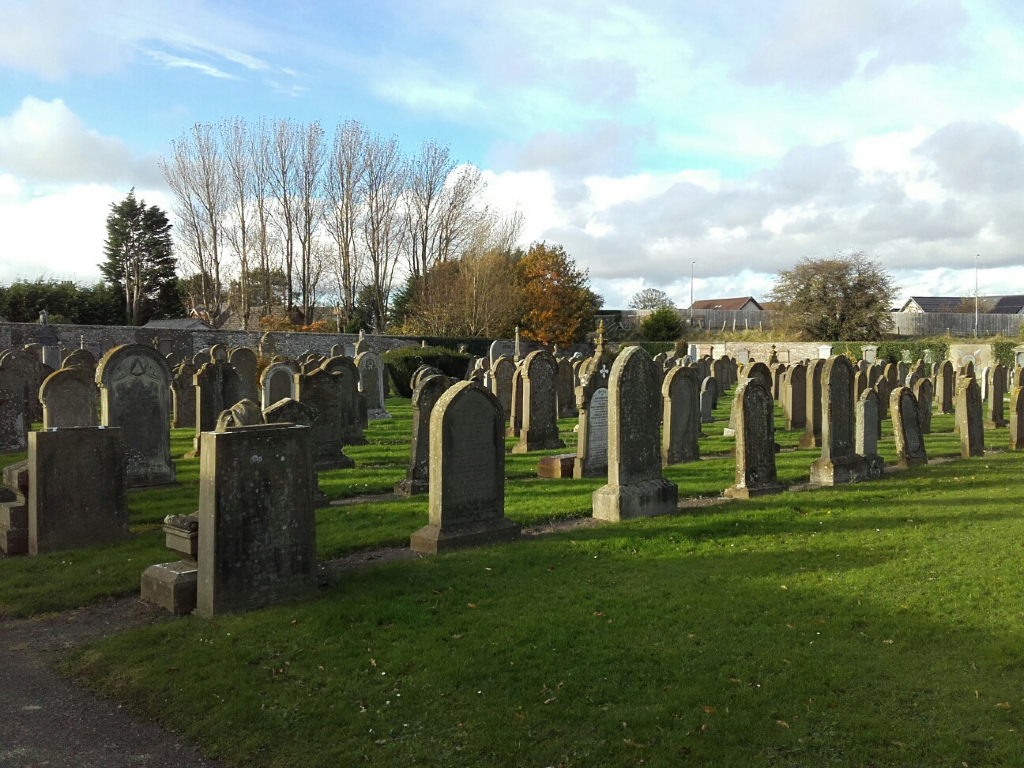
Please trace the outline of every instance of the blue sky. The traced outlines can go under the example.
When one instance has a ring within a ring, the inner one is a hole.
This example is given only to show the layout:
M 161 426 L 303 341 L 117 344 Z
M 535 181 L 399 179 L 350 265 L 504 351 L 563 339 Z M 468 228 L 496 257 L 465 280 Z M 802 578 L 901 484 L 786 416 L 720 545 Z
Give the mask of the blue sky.
M 688 303 L 690 262 L 696 261 L 697 297 L 766 293 L 774 273 L 801 258 L 857 248 L 875 256 L 897 275 L 906 293 L 961 294 L 974 288 L 974 254 L 980 254 L 983 293 L 1024 292 L 1024 216 L 1024 11 L 1019 4 L 969 0 L 763 0 L 605 3 L 561 2 L 205 2 L 0 0 L 0 278 L 47 276 L 95 279 L 107 206 L 135 185 L 150 202 L 169 203 L 156 161 L 191 123 L 241 115 L 319 120 L 328 130 L 344 118 L 357 118 L 379 133 L 395 133 L 409 151 L 431 136 L 449 142 L 456 158 L 484 168 L 490 203 L 526 214 L 525 238 L 559 241 L 586 267 L 610 306 L 620 306 L 640 287 L 657 286 Z

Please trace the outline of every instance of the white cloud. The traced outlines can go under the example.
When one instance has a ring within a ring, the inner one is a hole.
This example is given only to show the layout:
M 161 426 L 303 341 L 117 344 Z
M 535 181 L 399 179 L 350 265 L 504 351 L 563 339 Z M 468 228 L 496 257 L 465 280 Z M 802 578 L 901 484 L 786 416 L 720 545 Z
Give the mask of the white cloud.
M 161 184 L 155 156 L 136 158 L 122 140 L 116 137 L 103 136 L 85 126 L 79 117 L 60 99 L 47 102 L 27 96 L 10 116 L 0 117 L 0 171 L 31 182 L 44 183 L 87 182 L 121 183 L 126 185 L 151 186 Z
M 154 60 L 170 68 L 179 68 L 192 69 L 209 76 L 221 79 L 240 80 L 241 78 L 223 71 L 212 65 L 186 58 L 169 54 L 165 52 L 156 50 L 147 50 L 146 53 Z

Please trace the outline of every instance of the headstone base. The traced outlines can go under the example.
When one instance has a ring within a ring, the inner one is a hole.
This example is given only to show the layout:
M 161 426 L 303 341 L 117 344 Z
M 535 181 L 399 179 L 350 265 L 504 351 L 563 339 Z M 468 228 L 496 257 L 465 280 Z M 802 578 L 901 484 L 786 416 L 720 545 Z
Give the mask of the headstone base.
M 314 462 L 314 471 L 318 472 L 339 469 L 348 469 L 356 467 L 353 459 L 342 453 L 340 456 L 330 459 L 321 459 Z
M 799 439 L 799 448 L 803 449 L 814 448 L 820 448 L 822 445 L 822 439 L 820 435 L 813 435 L 805 432 Z
M 443 529 L 434 525 L 426 525 L 411 536 L 410 545 L 412 551 L 431 554 L 436 554 L 456 549 L 510 542 L 519 539 L 521 526 L 504 517 L 485 521 L 455 526 L 447 526 Z
M 553 456 L 544 457 L 539 460 L 537 467 L 537 475 L 541 478 L 572 478 L 576 461 L 576 453 L 569 454 L 560 454 Z
M 1009 427 L 1009 421 L 1004 419 L 996 421 L 987 419 L 983 421 L 983 429 L 990 430 Z
M 777 494 L 787 490 L 785 486 L 780 484 L 772 484 L 768 485 L 755 487 L 743 486 L 733 486 L 724 490 L 724 496 L 728 498 L 743 499 L 747 499 L 754 498 L 759 496 Z
M 22 501 L 15 501 L 10 503 L 0 504 L 0 551 L 9 556 L 28 554 L 28 506 Z
M 663 477 L 626 485 L 605 485 L 593 493 L 592 500 L 593 508 L 592 515 L 594 519 L 613 521 L 655 516 L 673 513 L 678 510 L 678 487 Z
M 712 415 L 708 416 L 701 416 L 701 424 L 711 423 L 715 423 L 717 418 Z
M 879 455 L 873 454 L 861 457 L 864 461 L 864 475 L 865 479 L 876 479 L 881 478 L 884 472 L 884 459 Z
M 897 466 L 900 469 L 909 469 L 914 467 L 927 465 L 928 461 L 926 457 L 915 456 L 911 457 L 907 457 L 898 461 Z
M 196 562 L 179 561 L 168 563 L 153 565 L 146 569 L 141 578 L 141 596 L 144 601 L 160 606 L 175 615 L 186 615 L 192 613 L 196 606 L 197 597 L 198 569 Z
M 513 446 L 511 450 L 512 454 L 519 454 L 545 450 L 553 450 L 565 447 L 565 443 L 560 439 L 549 439 L 538 441 L 530 442 L 521 438 L 520 442 Z
M 367 417 L 368 421 L 391 419 L 392 415 L 385 410 L 381 409 L 380 410 L 372 409 L 367 411 Z
M 408 497 L 416 495 L 427 494 L 429 491 L 429 481 L 405 478 L 395 483 L 394 490 L 395 495 L 403 497 Z
M 812 485 L 828 486 L 856 482 L 862 479 L 865 475 L 865 468 L 863 459 L 859 456 L 855 456 L 832 459 L 821 458 L 813 462 L 810 467 L 810 481 Z

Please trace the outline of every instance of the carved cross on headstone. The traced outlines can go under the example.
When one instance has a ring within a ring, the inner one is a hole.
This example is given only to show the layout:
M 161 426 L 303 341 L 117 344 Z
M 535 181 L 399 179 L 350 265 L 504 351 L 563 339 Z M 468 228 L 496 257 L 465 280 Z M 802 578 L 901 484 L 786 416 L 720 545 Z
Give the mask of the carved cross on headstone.
M 603 364 L 599 371 L 601 373 L 602 377 L 607 378 L 609 374 L 609 370 L 607 366 L 607 364 Z

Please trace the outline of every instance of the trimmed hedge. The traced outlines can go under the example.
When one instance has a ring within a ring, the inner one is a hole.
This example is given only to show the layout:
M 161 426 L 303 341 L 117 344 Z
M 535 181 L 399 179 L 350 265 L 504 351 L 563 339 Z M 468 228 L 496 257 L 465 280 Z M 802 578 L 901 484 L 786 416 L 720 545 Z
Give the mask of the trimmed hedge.
M 942 361 L 948 359 L 950 343 L 948 339 L 936 339 L 932 338 L 912 341 L 889 341 L 879 343 L 878 359 L 896 363 L 904 359 L 903 352 L 908 351 L 910 362 L 925 358 L 925 351 L 930 349 L 933 361 Z
M 1016 341 L 992 341 L 992 347 L 993 355 L 997 361 L 1006 367 L 1012 370 L 1015 366 L 1015 354 L 1012 349 L 1020 343 Z
M 472 358 L 470 354 L 462 353 L 441 347 L 406 347 L 387 351 L 381 357 L 387 367 L 396 390 L 400 396 L 407 398 L 412 397 L 411 378 L 416 369 L 421 365 L 432 365 L 448 376 L 460 380 L 464 378 Z

